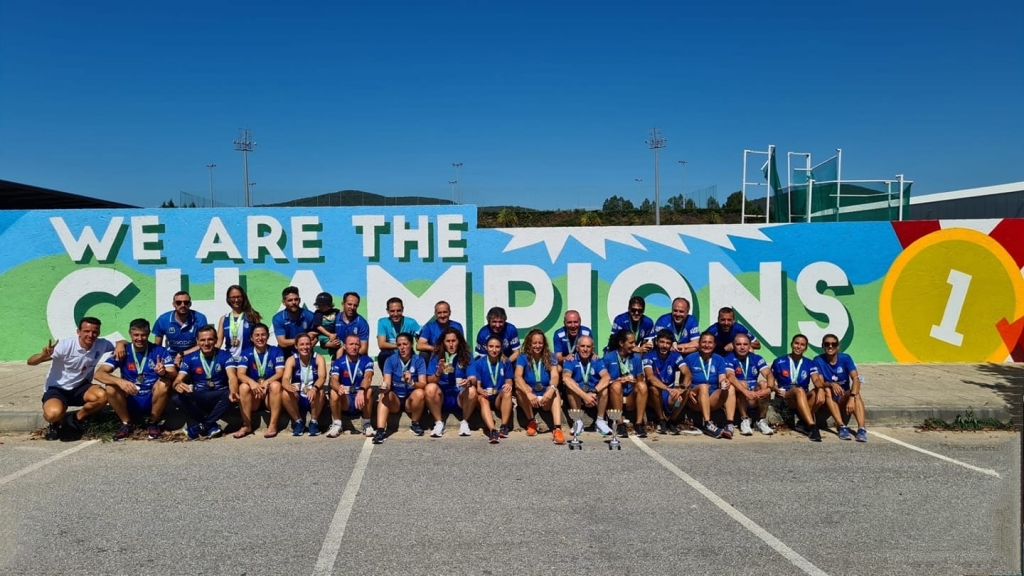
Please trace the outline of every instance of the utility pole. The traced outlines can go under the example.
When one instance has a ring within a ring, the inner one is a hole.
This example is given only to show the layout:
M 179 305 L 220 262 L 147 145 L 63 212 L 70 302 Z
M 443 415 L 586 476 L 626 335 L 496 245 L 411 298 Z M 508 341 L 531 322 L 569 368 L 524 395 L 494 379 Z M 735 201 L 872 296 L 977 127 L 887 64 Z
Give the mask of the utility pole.
M 205 166 L 209 169 L 210 189 L 211 208 L 214 207 L 214 183 L 213 170 L 217 165 L 212 163 Z
M 244 200 L 244 204 L 247 208 L 251 205 L 250 198 L 250 189 L 251 183 L 249 182 L 247 157 L 248 153 L 253 152 L 254 148 L 257 144 L 252 141 L 252 131 L 248 128 L 243 129 L 239 129 L 239 136 L 233 143 L 235 146 L 235 150 L 243 153 L 244 185 L 245 183 Z
M 455 178 L 454 182 L 456 198 L 456 203 L 461 205 L 461 190 L 459 176 L 459 171 L 463 164 L 462 162 L 453 162 L 452 165 L 455 170 Z
M 456 204 L 455 199 L 456 189 L 455 187 L 457 183 L 457 180 L 449 180 L 448 183 L 450 184 L 451 188 L 451 198 L 452 204 Z
M 641 186 L 643 179 L 641 178 L 636 178 L 634 179 L 637 184 L 638 188 L 638 192 L 642 194 L 642 186 Z
M 660 225 L 660 200 L 659 157 L 658 150 L 666 146 L 667 140 L 661 136 L 660 129 L 655 127 L 650 130 L 650 136 L 646 143 L 647 143 L 650 149 L 654 150 L 655 170 L 655 179 L 654 183 L 655 193 L 655 225 Z
M 688 162 L 685 160 L 679 160 L 678 162 L 682 167 L 682 180 L 681 191 L 682 197 L 681 195 L 683 207 L 685 210 L 685 204 L 686 200 L 685 193 L 685 167 Z

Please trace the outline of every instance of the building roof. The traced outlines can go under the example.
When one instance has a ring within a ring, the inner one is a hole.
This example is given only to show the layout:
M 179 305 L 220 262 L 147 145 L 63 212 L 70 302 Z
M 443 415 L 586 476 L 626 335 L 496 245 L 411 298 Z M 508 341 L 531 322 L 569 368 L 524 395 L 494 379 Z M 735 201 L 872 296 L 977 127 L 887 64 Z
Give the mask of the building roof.
M 914 205 L 976 197 L 989 196 L 1024 191 L 1024 181 L 998 185 L 951 191 L 911 197 L 910 204 Z
M 135 208 L 135 206 L 88 197 L 4 180 L 0 180 L 0 210 L 56 209 L 105 208 Z

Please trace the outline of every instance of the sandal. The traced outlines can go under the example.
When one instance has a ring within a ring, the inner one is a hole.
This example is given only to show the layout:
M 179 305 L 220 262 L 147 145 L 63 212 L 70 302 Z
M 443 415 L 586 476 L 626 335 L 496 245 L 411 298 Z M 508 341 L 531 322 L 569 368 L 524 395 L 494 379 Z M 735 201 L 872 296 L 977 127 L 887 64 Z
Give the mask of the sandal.
M 250 427 L 243 426 L 237 431 L 233 434 L 233 438 L 238 439 L 244 438 L 246 436 L 253 433 L 253 431 Z
M 273 438 L 277 436 L 278 435 L 278 431 L 274 429 L 269 429 L 264 433 L 264 438 Z

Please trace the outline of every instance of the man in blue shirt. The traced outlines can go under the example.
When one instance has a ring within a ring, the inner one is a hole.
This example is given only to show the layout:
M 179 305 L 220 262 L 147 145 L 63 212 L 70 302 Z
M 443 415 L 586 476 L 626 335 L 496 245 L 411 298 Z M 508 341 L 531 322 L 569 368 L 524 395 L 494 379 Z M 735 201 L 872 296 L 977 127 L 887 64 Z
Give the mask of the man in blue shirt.
M 556 331 L 553 338 L 553 346 L 557 361 L 559 365 L 563 365 L 564 361 L 569 360 L 574 360 L 576 355 L 576 348 L 581 337 L 588 337 L 595 339 L 590 328 L 582 325 L 580 314 L 575 310 L 569 310 L 564 314 L 563 327 Z
M 301 307 L 301 300 L 298 287 L 288 286 L 282 292 L 282 302 L 285 308 L 273 316 L 273 328 L 278 347 L 280 347 L 286 359 L 294 353 L 295 338 L 302 333 L 308 333 L 312 339 L 316 340 L 318 335 L 314 322 L 314 314 L 308 310 Z
M 450 319 L 451 313 L 450 305 L 444 301 L 440 301 L 434 305 L 434 319 L 426 323 L 420 332 L 417 344 L 417 349 L 426 362 L 429 360 L 434 351 L 435 345 L 442 332 L 450 326 L 455 328 L 465 336 L 465 331 L 461 323 Z
M 741 416 L 740 433 L 746 436 L 752 435 L 751 420 L 755 421 L 759 431 L 765 435 L 772 435 L 773 431 L 763 417 L 767 412 L 768 398 L 776 387 L 773 374 L 765 360 L 759 355 L 750 352 L 751 343 L 749 335 L 737 333 L 734 337 L 734 350 L 725 359 L 727 378 L 730 379 L 736 390 L 737 406 Z
M 192 302 L 189 293 L 185 291 L 180 291 L 174 294 L 173 303 L 174 309 L 159 316 L 153 326 L 152 332 L 155 344 L 163 347 L 173 352 L 179 357 L 196 346 L 197 331 L 208 324 L 207 318 L 201 313 L 191 309 Z M 180 362 L 180 358 L 176 358 L 176 363 Z
M 477 334 L 475 351 L 478 356 L 487 356 L 487 340 L 493 336 L 502 340 L 502 356 L 514 365 L 520 353 L 520 344 L 517 327 L 507 322 L 507 313 L 503 307 L 493 307 L 488 311 L 487 318 L 488 324 L 480 329 Z
M 749 336 L 752 350 L 758 350 L 762 347 L 760 343 L 756 338 L 745 326 L 735 321 L 735 313 L 733 309 L 729 307 L 722 307 L 718 313 L 718 322 L 710 326 L 705 332 L 712 334 L 715 338 L 715 348 L 714 353 L 724 357 L 733 352 L 734 348 L 733 340 L 736 334 L 745 334 Z
M 360 342 L 359 354 L 364 355 L 368 354 L 369 331 L 369 323 L 357 312 L 361 299 L 359 294 L 355 292 L 346 292 L 343 297 L 341 314 L 338 315 L 335 326 L 335 334 L 340 341 L 344 342 L 347 336 L 353 334 L 358 335 Z
M 177 393 L 174 398 L 174 403 L 192 420 L 198 423 L 185 429 L 188 440 L 194 440 L 202 435 L 213 438 L 221 435 L 223 431 L 217 422 L 231 404 L 238 401 L 238 385 L 234 368 L 233 359 L 228 351 L 216 349 L 216 328 L 209 325 L 199 329 L 197 333 L 197 342 L 199 349 L 184 356 L 174 383 L 174 389 Z
M 684 356 L 690 353 L 697 351 L 699 338 L 701 332 L 696 317 L 690 315 L 691 305 L 686 298 L 678 297 L 673 300 L 671 312 L 660 316 L 655 322 L 655 335 L 662 330 L 669 330 L 674 336 L 674 350 Z
M 642 356 L 654 348 L 653 339 L 655 334 L 654 323 L 651 319 L 645 315 L 646 304 L 644 298 L 640 296 L 634 296 L 629 300 L 627 312 L 620 314 L 613 319 L 610 333 L 615 334 L 621 330 L 627 330 L 633 333 L 636 348 L 635 352 Z
M 378 364 L 382 371 L 386 360 L 397 351 L 397 335 L 404 333 L 411 334 L 415 337 L 420 333 L 420 326 L 416 320 L 404 316 L 404 303 L 400 298 L 392 297 L 386 302 L 386 309 L 388 316 L 378 320 L 377 331 L 377 337 L 378 347 L 380 351 L 377 358 Z

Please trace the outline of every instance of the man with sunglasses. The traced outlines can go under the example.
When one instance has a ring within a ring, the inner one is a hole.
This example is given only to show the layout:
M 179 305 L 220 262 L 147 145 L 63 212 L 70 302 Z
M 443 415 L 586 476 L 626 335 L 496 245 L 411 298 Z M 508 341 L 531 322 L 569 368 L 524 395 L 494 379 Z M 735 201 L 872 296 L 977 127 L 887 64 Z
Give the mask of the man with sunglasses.
M 842 413 L 854 416 L 858 424 L 856 442 L 867 442 L 867 432 L 865 426 L 865 408 L 860 394 L 861 382 L 857 368 L 853 360 L 848 354 L 839 352 L 839 338 L 833 334 L 825 334 L 822 343 L 823 353 L 815 358 L 814 362 L 818 369 L 819 386 L 825 389 L 828 394 L 828 407 L 838 427 L 839 439 L 850 440 L 852 435 L 843 418 Z
M 610 333 L 615 334 L 622 330 L 627 330 L 634 334 L 635 352 L 642 356 L 654 348 L 653 340 L 656 333 L 653 320 L 644 314 L 646 306 L 644 298 L 640 296 L 633 296 L 628 303 L 627 312 L 620 314 L 613 319 Z
M 192 303 L 191 297 L 187 291 L 178 291 L 173 298 L 173 310 L 159 316 L 153 326 L 152 332 L 155 345 L 164 347 L 176 355 L 175 364 L 178 365 L 182 356 L 197 346 L 197 334 L 198 330 L 209 324 L 206 317 L 200 312 L 191 309 Z

